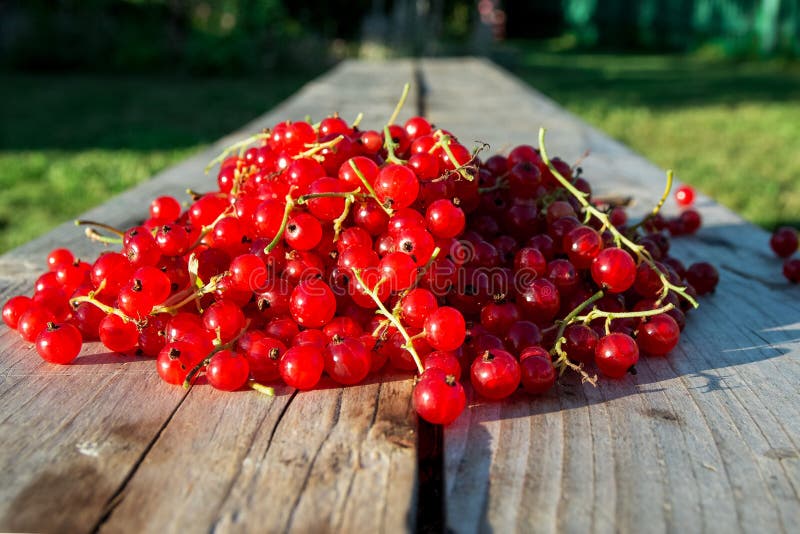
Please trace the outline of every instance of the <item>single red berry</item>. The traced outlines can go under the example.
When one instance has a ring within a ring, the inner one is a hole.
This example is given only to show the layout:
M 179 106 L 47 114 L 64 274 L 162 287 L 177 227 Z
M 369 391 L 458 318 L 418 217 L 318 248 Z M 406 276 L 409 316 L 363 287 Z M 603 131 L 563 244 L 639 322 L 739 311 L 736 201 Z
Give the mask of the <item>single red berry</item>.
M 222 343 L 226 343 L 232 340 L 241 332 L 245 325 L 246 319 L 240 307 L 232 302 L 224 300 L 212 303 L 203 313 L 203 323 L 207 331 L 215 333 Z
M 44 330 L 49 322 L 56 322 L 56 317 L 50 310 L 35 303 L 31 303 L 30 307 L 19 316 L 17 325 L 17 329 L 24 340 L 31 342 L 35 342 L 40 332 Z
M 796 283 L 800 282 L 800 259 L 794 258 L 785 261 L 783 267 L 783 273 L 787 280 L 792 283 Z
M 416 328 L 423 328 L 426 319 L 436 310 L 438 306 L 436 298 L 432 292 L 428 290 L 419 288 L 415 288 L 403 297 L 401 301 L 401 318 L 403 322 L 409 326 Z
M 99 337 L 104 346 L 114 352 L 124 353 L 134 350 L 138 345 L 138 331 L 135 323 L 131 321 L 127 321 L 115 314 L 109 314 L 100 322 L 99 329 Z
M 450 351 L 433 351 L 424 356 L 422 359 L 423 366 L 426 371 L 430 369 L 438 369 L 442 371 L 447 375 L 451 375 L 459 379 L 462 371 L 460 363 L 454 352 Z
M 492 400 L 499 400 L 507 397 L 514 393 L 520 384 L 521 372 L 519 363 L 511 354 L 503 350 L 485 351 L 482 356 L 475 359 L 471 367 L 471 382 L 476 391 L 481 395 Z
M 713 292 L 719 281 L 719 274 L 715 267 L 709 263 L 705 262 L 698 262 L 689 266 L 686 272 L 686 279 L 694 288 L 698 295 L 704 295 Z
M 699 213 L 693 209 L 688 209 L 679 214 L 679 223 L 683 233 L 688 234 L 695 234 L 702 224 L 702 219 Z
M 636 341 L 641 350 L 645 353 L 658 356 L 663 356 L 670 352 L 678 343 L 680 336 L 680 329 L 678 323 L 670 316 L 666 314 L 661 314 L 649 318 L 639 326 L 638 332 L 636 336 Z
M 374 189 L 378 200 L 385 205 L 394 209 L 404 208 L 410 206 L 416 199 L 419 192 L 419 182 L 413 171 L 402 165 L 388 164 L 380 170 L 375 182 Z
M 74 256 L 71 251 L 65 248 L 55 248 L 47 255 L 47 263 L 49 271 L 55 271 L 58 266 L 64 264 L 72 264 L 75 260 Z
M 529 321 L 522 320 L 513 323 L 506 334 L 505 340 L 505 344 L 513 354 L 520 354 L 529 347 L 537 345 L 542 342 L 542 335 L 540 330 L 536 324 Z
M 371 364 L 370 353 L 359 339 L 335 337 L 326 347 L 323 353 L 325 371 L 334 380 L 343 385 L 352 385 L 357 384 L 364 380 L 369 372 Z
M 226 391 L 235 391 L 242 388 L 247 382 L 250 372 L 248 361 L 241 355 L 230 350 L 225 349 L 213 355 L 210 360 L 207 366 L 206 375 L 208 381 L 214 388 Z
M 447 306 L 442 306 L 437 309 L 427 317 L 424 323 L 424 329 L 428 343 L 437 350 L 449 351 L 458 349 L 463 344 L 466 334 L 466 325 L 463 315 L 457 309 Z
M 783 258 L 787 258 L 793 254 L 798 248 L 798 231 L 791 227 L 780 227 L 773 233 L 770 239 L 770 246 L 777 256 Z
M 517 300 L 517 304 L 521 307 L 524 317 L 538 324 L 542 324 L 552 320 L 559 311 L 561 301 L 559 292 L 557 288 L 550 280 L 537 278 L 529 283 L 522 285 L 519 299 Z
M 611 293 L 621 293 L 626 291 L 634 284 L 636 277 L 636 265 L 633 259 L 629 253 L 619 248 L 608 248 L 601 251 L 593 261 L 591 267 L 591 273 L 592 277 L 597 284 L 606 289 Z
M 178 200 L 171 196 L 160 196 L 152 201 L 149 208 L 150 218 L 161 221 L 174 221 L 180 217 L 182 209 Z
M 108 252 L 99 256 L 92 266 L 91 277 L 92 283 L 96 289 L 103 285 L 102 293 L 109 295 L 116 295 L 123 285 L 127 283 L 133 274 L 134 268 L 124 255 L 116 252 Z
M 299 213 L 290 217 L 287 224 L 284 236 L 287 244 L 294 249 L 304 251 L 308 251 L 318 246 L 322 238 L 323 231 L 319 220 L 312 215 L 307 213 Z
M 274 381 L 280 377 L 280 359 L 287 349 L 286 345 L 278 339 L 264 335 L 262 337 L 254 341 L 251 346 L 246 349 L 245 357 L 248 361 L 251 374 L 256 381 L 262 383 Z M 304 332 L 318 332 L 320 331 L 308 330 Z M 240 351 L 242 348 L 240 338 L 239 343 Z M 303 344 L 298 342 L 292 342 L 296 345 Z
M 189 341 L 173 341 L 166 344 L 161 350 L 158 355 L 156 365 L 159 376 L 166 382 L 173 385 L 179 385 L 183 384 L 191 370 L 205 358 L 205 349 Z
M 449 238 L 458 236 L 463 230 L 465 226 L 466 219 L 463 211 L 450 200 L 446 199 L 441 199 L 433 202 L 427 207 L 426 215 L 427 227 L 434 236 L 441 238 Z
M 564 238 L 563 243 L 563 248 L 570 260 L 577 269 L 587 269 L 600 252 L 603 247 L 603 242 L 599 233 L 591 227 L 585 226 L 580 226 L 570 231 Z
M 306 344 L 292 347 L 285 352 L 280 361 L 280 375 L 284 382 L 291 387 L 301 390 L 310 390 L 318 383 L 322 375 L 324 368 L 324 359 L 319 349 L 313 345 Z
M 36 341 L 36 348 L 39 355 L 46 361 L 57 364 L 67 364 L 73 361 L 78 355 L 80 351 L 82 343 L 82 338 L 80 332 L 74 325 L 67 323 L 56 324 L 51 322 L 38 335 Z
M 383 285 L 392 291 L 402 291 L 412 286 L 417 276 L 417 265 L 412 257 L 405 253 L 401 252 L 391 252 L 382 258 L 379 264 L 378 270 L 382 276 L 387 281 Z
M 563 346 L 564 351 L 571 360 L 585 363 L 589 363 L 594 359 L 596 345 L 599 338 L 598 334 L 590 327 L 586 325 L 576 323 L 568 326 L 564 332 L 564 337 L 566 341 Z
M 11 298 L 5 303 L 2 309 L 2 317 L 7 326 L 12 329 L 17 329 L 18 323 L 21 316 L 29 309 L 33 302 L 31 298 L 23 295 L 19 295 Z
M 521 375 L 521 383 L 526 392 L 537 395 L 542 394 L 550 390 L 556 382 L 556 371 L 549 356 L 538 356 L 530 355 L 520 361 Z
M 438 369 L 432 369 L 423 373 L 414 388 L 412 400 L 415 411 L 425 420 L 433 424 L 447 425 L 455 421 L 463 411 L 466 405 L 466 395 L 462 385 L 457 380 L 455 376 L 446 374 Z
M 639 358 L 639 351 L 638 346 L 634 340 L 628 335 L 621 333 L 612 333 L 599 339 L 595 348 L 595 362 L 598 368 L 603 374 L 612 378 L 621 378 L 635 365 Z
M 336 298 L 329 286 L 322 280 L 315 278 L 310 278 L 300 282 L 292 292 L 290 299 L 290 310 L 292 317 L 298 324 L 307 328 L 319 328 L 326 324 L 334 317 L 336 310 Z
M 254 254 L 244 254 L 234 258 L 231 262 L 229 269 L 236 288 L 243 290 L 256 292 L 261 291 L 266 287 L 267 279 L 267 271 L 266 266 L 262 258 Z
M 683 207 L 687 207 L 693 204 L 695 199 L 695 191 L 691 186 L 683 185 L 676 189 L 674 196 L 676 201 L 679 206 Z

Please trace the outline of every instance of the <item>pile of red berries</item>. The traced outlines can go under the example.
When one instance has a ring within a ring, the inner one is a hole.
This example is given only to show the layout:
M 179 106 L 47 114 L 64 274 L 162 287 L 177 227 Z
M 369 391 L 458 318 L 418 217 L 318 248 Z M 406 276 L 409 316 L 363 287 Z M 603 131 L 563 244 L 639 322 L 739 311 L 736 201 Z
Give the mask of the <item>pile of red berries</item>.
M 798 231 L 791 227 L 784 226 L 777 228 L 770 238 L 770 246 L 774 253 L 780 258 L 784 260 L 783 269 L 784 276 L 792 283 L 800 283 L 800 258 L 792 257 L 794 253 L 798 250 Z
M 148 219 L 124 231 L 89 221 L 88 237 L 116 246 L 91 263 L 74 258 L 70 251 L 56 248 L 47 257 L 48 270 L 36 280 L 33 297 L 15 296 L 3 306 L 2 318 L 51 363 L 68 364 L 78 356 L 83 342 L 98 340 L 111 351 L 155 358 L 156 370 L 166 383 L 189 386 L 202 376 L 216 389 L 235 390 L 248 386 L 267 393 L 276 380 L 303 391 L 316 387 L 324 375 L 342 385 L 355 385 L 387 366 L 419 374 L 412 399 L 419 415 L 432 423 L 450 423 L 465 409 L 462 369 L 479 395 L 494 400 L 506 398 L 521 387 L 534 395 L 551 389 L 558 374 L 570 369 L 593 383 L 595 366 L 603 376 L 618 378 L 633 370 L 641 352 L 661 357 L 675 348 L 696 295 L 713 291 L 719 276 L 709 263 L 685 266 L 669 254 L 670 242 L 663 228 L 675 234 L 695 231 L 701 220 L 682 212 L 680 225 L 665 224 L 657 210 L 640 222 L 631 224 L 623 208 L 593 203 L 590 184 L 561 159 L 547 157 L 541 132 L 539 149 L 527 145 L 482 160 L 447 131 L 435 127 L 419 116 L 400 125 L 391 120 L 382 131 L 362 130 L 334 115 L 319 122 L 282 122 L 221 154 L 216 190 L 194 194 L 186 208 L 175 197 L 158 197 L 150 203 Z

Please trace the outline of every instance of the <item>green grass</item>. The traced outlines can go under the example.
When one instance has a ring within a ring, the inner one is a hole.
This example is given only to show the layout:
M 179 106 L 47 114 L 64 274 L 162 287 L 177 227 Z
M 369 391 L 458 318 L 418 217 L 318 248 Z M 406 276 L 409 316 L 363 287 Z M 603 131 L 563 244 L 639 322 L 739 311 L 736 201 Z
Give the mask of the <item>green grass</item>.
M 58 76 L 0 75 L 0 191 L 0 253 L 21 244 L 173 164 L 266 111 L 298 89 L 309 77 L 289 75 L 267 79 L 189 79 L 157 77 Z
M 781 224 L 800 225 L 800 65 L 772 62 L 732 63 L 688 57 L 554 52 L 516 44 L 507 66 L 524 80 L 584 119 L 632 148 L 660 166 L 674 169 L 678 177 L 755 223 L 769 229 Z

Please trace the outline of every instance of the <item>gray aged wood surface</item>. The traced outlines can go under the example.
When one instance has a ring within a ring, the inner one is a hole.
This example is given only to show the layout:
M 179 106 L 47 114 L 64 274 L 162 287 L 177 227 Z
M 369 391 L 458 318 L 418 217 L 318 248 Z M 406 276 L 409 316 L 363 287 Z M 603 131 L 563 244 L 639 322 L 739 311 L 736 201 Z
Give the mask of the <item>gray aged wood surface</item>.
M 74 365 L 63 367 L 44 364 L 31 347 L 4 326 L 0 327 L 0 530 L 61 532 L 104 531 L 111 532 L 220 531 L 395 531 L 414 528 L 416 504 L 416 422 L 410 404 L 411 380 L 405 379 L 341 389 L 333 386 L 300 395 L 286 389 L 271 400 L 253 392 L 226 394 L 199 385 L 189 392 L 165 386 L 156 375 L 153 362 L 105 354 L 100 346 L 91 347 Z M 411 62 L 396 62 L 386 67 L 354 62 L 343 65 L 310 84 L 285 103 L 200 154 L 86 214 L 90 218 L 125 227 L 144 217 L 148 200 L 162 194 L 184 195 L 185 188 L 208 189 L 215 179 L 202 173 L 204 167 L 225 145 L 285 119 L 302 119 L 309 113 L 316 121 L 336 111 L 350 121 L 363 111 L 365 126 L 381 127 L 392 112 L 404 83 L 414 78 Z M 50 233 L 0 257 L 0 301 L 29 290 L 47 252 L 55 246 L 67 246 L 90 258 L 101 250 L 69 222 Z M 415 111 L 411 105 L 402 114 L 403 121 Z
M 673 240 L 675 255 L 687 262 L 709 260 L 719 268 L 722 279 L 715 295 L 702 299 L 700 309 L 691 313 L 679 347 L 666 358 L 646 358 L 637 365 L 638 374 L 619 381 L 600 381 L 597 388 L 567 379 L 543 399 L 519 395 L 511 402 L 487 403 L 473 396 L 463 416 L 444 432 L 447 520 L 454 532 L 518 531 L 615 532 L 764 532 L 797 531 L 800 524 L 800 421 L 797 391 L 800 373 L 800 288 L 788 286 L 780 273 L 780 264 L 768 249 L 768 235 L 704 196 L 698 201 L 705 224 L 696 237 Z M 663 189 L 664 171 L 562 110 L 551 101 L 485 61 L 424 61 L 429 117 L 459 135 L 462 142 L 486 141 L 496 150 L 522 143 L 536 145 L 539 126 L 548 128 L 548 153 L 573 163 L 588 149 L 592 153 L 581 165 L 596 191 L 631 195 L 640 201 L 633 211 L 643 213 L 655 204 Z
M 584 387 L 569 377 L 545 398 L 514 397 L 511 402 L 487 403 L 473 396 L 465 414 L 444 433 L 444 472 L 447 527 L 456 532 L 516 531 L 727 532 L 795 531 L 800 521 L 800 421 L 797 395 L 800 318 L 799 288 L 787 288 L 767 247 L 767 235 L 703 196 L 698 200 L 706 223 L 697 237 L 673 241 L 677 256 L 687 261 L 707 258 L 721 268 L 721 287 L 692 314 L 680 345 L 668 358 L 642 360 L 637 376 Z M 162 385 L 151 362 L 105 354 L 99 346 L 87 350 L 76 365 L 58 368 L 41 362 L 32 348 L 2 326 L 0 336 L 0 530 L 142 532 L 214 530 L 227 531 L 414 531 L 417 506 L 416 422 L 409 404 L 411 381 L 399 379 L 349 388 L 332 387 L 302 394 L 280 389 L 272 400 L 251 392 L 219 393 L 206 386 L 185 391 Z M 418 68 L 426 89 L 424 103 L 430 118 L 458 135 L 465 144 L 484 140 L 500 151 L 521 143 L 535 144 L 539 126 L 549 127 L 548 150 L 570 162 L 591 149 L 583 168 L 598 192 L 633 194 L 640 214 L 656 200 L 663 186 L 663 172 L 485 61 L 465 60 L 424 60 Z M 241 130 L 247 134 L 283 119 L 318 118 L 337 110 L 348 120 L 363 110 L 365 127 L 380 127 L 390 114 L 403 83 L 415 79 L 415 65 L 402 61 L 386 63 L 347 62 L 305 87 L 293 98 Z M 85 215 L 122 226 L 143 218 L 145 201 L 159 194 L 180 194 L 187 186 L 202 189 L 213 182 L 201 170 L 221 147 L 242 136 L 241 132 Z M 28 290 L 50 247 L 67 246 L 90 258 L 100 250 L 69 223 L 0 258 L 0 300 Z M 402 117 L 416 112 L 411 98 Z

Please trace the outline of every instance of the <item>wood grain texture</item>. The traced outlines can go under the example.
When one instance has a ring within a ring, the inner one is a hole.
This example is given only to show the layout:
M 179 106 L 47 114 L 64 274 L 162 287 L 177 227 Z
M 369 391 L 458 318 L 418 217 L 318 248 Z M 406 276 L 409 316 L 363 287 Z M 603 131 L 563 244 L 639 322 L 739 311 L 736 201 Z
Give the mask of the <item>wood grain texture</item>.
M 644 358 L 637 367 L 639 374 L 617 381 L 601 381 L 597 389 L 568 377 L 542 399 L 516 395 L 511 402 L 487 403 L 473 394 L 465 414 L 445 432 L 445 472 L 448 526 L 456 532 L 666 532 L 795 532 L 800 521 L 800 418 L 797 391 L 800 376 L 800 288 L 787 286 L 780 273 L 780 263 L 769 253 L 767 233 L 744 222 L 733 213 L 702 195 L 698 202 L 705 223 L 698 236 L 673 240 L 674 254 L 688 263 L 707 259 L 719 267 L 722 279 L 715 295 L 702 299 L 700 309 L 691 313 L 680 346 L 667 358 Z M 565 112 L 548 99 L 483 60 L 423 61 L 430 118 L 458 135 L 462 142 L 487 141 L 498 151 L 522 143 L 538 145 L 538 127 L 548 127 L 548 152 L 572 163 L 588 149 L 592 154 L 581 164 L 597 193 L 630 194 L 639 201 L 631 211 L 640 215 L 651 207 L 663 190 L 664 171 Z M 674 213 L 677 208 L 670 202 L 666 209 Z
M 411 382 L 406 377 L 350 388 L 333 387 L 299 395 L 287 389 L 271 400 L 254 392 L 223 394 L 201 384 L 187 392 L 161 384 L 151 361 L 106 354 L 97 346 L 86 347 L 76 366 L 58 367 L 42 362 L 31 347 L 2 325 L 0 337 L 0 530 L 56 532 L 66 531 L 153 532 L 217 529 L 221 531 L 349 531 L 363 527 L 382 532 L 414 529 L 416 502 L 416 447 L 415 420 L 410 405 Z M 232 142 L 282 120 L 311 117 L 316 121 L 336 111 L 349 120 L 363 111 L 365 127 L 380 128 L 394 108 L 404 82 L 413 80 L 412 63 L 400 61 L 389 64 L 347 62 L 306 86 L 281 105 L 197 155 L 83 215 L 121 227 L 133 225 L 145 216 L 148 200 L 162 194 L 184 195 L 187 187 L 202 190 L 213 186 L 215 178 L 202 172 L 207 162 Z M 0 301 L 26 291 L 43 265 L 46 252 L 56 246 L 67 246 L 83 257 L 95 257 L 103 248 L 89 241 L 69 222 L 50 233 L 0 257 Z M 413 105 L 402 116 L 413 114 Z

